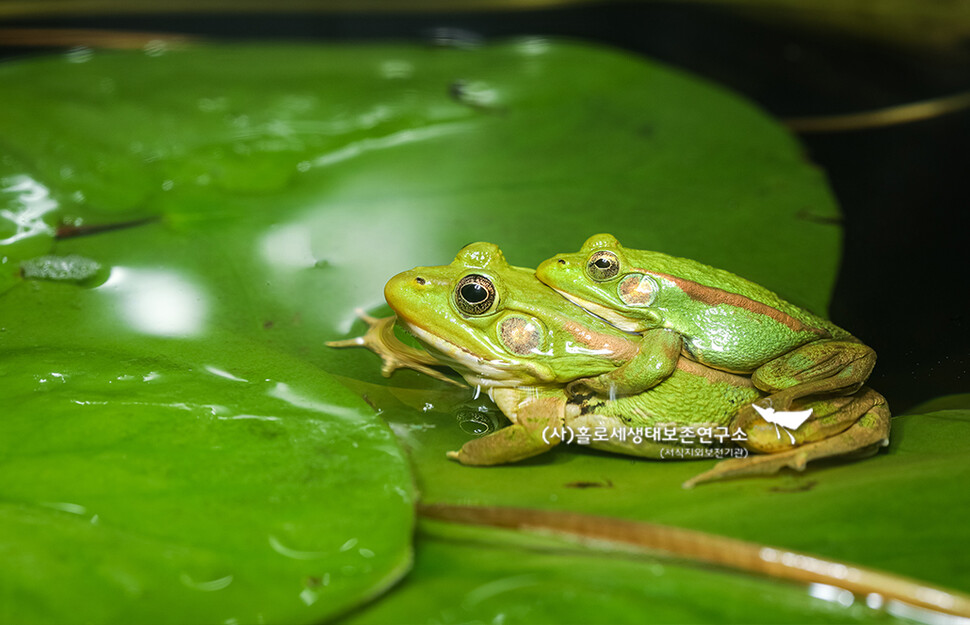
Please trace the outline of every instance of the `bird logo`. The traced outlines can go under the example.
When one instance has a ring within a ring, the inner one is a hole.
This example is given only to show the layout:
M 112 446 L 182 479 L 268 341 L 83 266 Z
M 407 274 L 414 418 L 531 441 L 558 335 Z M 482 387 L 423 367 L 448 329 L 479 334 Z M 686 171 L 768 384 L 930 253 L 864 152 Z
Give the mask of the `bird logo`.
M 759 415 L 767 422 L 775 425 L 776 433 L 779 439 L 782 437 L 779 428 L 784 429 L 791 439 L 792 444 L 795 444 L 795 439 L 792 433 L 793 430 L 797 430 L 812 414 L 813 410 L 810 408 L 806 410 L 798 411 L 776 411 L 771 407 L 763 408 L 754 403 L 752 406 Z

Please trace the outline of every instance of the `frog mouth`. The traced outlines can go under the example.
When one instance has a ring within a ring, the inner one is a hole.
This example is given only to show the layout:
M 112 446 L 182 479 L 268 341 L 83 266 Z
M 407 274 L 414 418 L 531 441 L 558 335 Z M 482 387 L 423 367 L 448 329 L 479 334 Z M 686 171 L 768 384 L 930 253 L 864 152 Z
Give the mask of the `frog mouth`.
M 641 325 L 636 321 L 620 314 L 615 310 L 558 289 L 553 289 L 558 293 L 570 301 L 619 329 L 628 332 L 637 333 L 642 331 Z
M 473 354 L 463 347 L 450 342 L 410 321 L 403 319 L 398 314 L 398 320 L 405 329 L 421 342 L 433 349 L 440 360 L 460 373 L 469 384 L 488 388 L 493 387 L 515 387 L 521 385 L 521 378 L 514 369 L 514 363 L 500 360 L 487 360 Z

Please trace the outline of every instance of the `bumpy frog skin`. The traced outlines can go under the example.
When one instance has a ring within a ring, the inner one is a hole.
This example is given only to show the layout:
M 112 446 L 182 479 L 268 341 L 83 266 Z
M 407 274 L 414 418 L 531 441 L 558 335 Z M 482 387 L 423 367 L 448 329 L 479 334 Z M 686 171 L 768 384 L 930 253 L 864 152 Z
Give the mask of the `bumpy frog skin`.
M 745 376 L 723 371 L 678 356 L 682 348 L 679 335 L 661 327 L 638 335 L 624 332 L 575 306 L 538 281 L 531 270 L 509 266 L 496 246 L 480 242 L 464 248 L 449 266 L 415 268 L 393 277 L 385 287 L 385 297 L 397 315 L 396 320 L 428 348 L 428 354 L 402 345 L 390 330 L 396 318 L 368 319 L 371 329 L 363 338 L 330 343 L 335 346 L 363 345 L 383 356 L 385 376 L 397 367 L 411 367 L 432 374 L 431 365 L 452 366 L 470 385 L 484 387 L 513 425 L 466 443 L 460 451 L 447 454 L 467 465 L 489 465 L 513 462 L 545 452 L 560 441 L 549 433 L 565 428 L 613 431 L 640 427 L 719 428 L 744 432 L 743 447 L 770 455 L 726 460 L 685 485 L 730 476 L 775 472 L 785 466 L 801 468 L 811 459 L 861 451 L 874 451 L 888 436 L 889 414 L 880 395 L 866 388 L 852 397 L 794 403 L 798 409 L 813 408 L 813 417 L 789 437 L 757 415 L 744 417 L 743 409 L 765 395 Z M 700 442 L 633 442 L 611 438 L 589 441 L 592 447 L 636 456 L 663 457 L 676 447 L 699 447 Z M 617 397 L 598 392 L 602 382 L 608 390 L 649 388 Z
M 683 337 L 683 355 L 708 366 L 736 373 L 750 373 L 755 386 L 772 394 L 769 405 L 779 410 L 789 410 L 794 399 L 821 394 L 849 394 L 858 390 L 868 377 L 875 362 L 875 353 L 847 332 L 825 320 L 786 302 L 773 292 L 729 272 L 689 260 L 659 253 L 624 248 L 612 235 L 602 234 L 589 238 L 578 253 L 557 255 L 538 266 L 537 277 L 567 298 L 618 327 L 631 332 L 649 332 L 661 328 L 672 329 Z

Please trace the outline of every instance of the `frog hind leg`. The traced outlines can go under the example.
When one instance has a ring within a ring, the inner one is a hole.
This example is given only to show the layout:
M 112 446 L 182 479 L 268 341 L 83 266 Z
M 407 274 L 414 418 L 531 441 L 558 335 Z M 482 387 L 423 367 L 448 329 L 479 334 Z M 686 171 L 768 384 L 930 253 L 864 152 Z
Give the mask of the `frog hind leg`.
M 791 406 L 793 411 L 809 411 L 806 420 L 794 428 L 783 426 L 784 420 L 777 423 L 770 416 L 764 417 L 747 406 L 738 411 L 732 421 L 732 427 L 745 433 L 746 438 L 742 445 L 749 450 L 762 454 L 774 454 L 833 437 L 848 429 L 876 404 L 886 401 L 872 389 L 866 388 L 852 395 L 830 395 L 824 398 L 803 398 L 795 401 Z
M 711 469 L 692 478 L 683 484 L 683 488 L 691 488 L 700 483 L 736 477 L 773 474 L 786 467 L 802 471 L 808 462 L 819 459 L 841 456 L 857 458 L 873 455 L 880 447 L 888 445 L 891 415 L 883 397 L 871 389 L 863 387 L 836 415 L 843 423 L 851 421 L 851 425 L 833 436 L 775 453 L 723 460 Z
M 758 404 L 786 412 L 794 400 L 812 395 L 823 394 L 851 394 L 860 389 L 870 375 L 876 360 L 876 354 L 871 348 L 857 341 L 832 339 L 813 342 L 802 346 L 759 367 L 752 375 L 752 382 L 761 390 L 772 394 Z
M 396 369 L 409 368 L 439 380 L 463 387 L 463 384 L 432 368 L 444 365 L 431 354 L 403 343 L 394 335 L 394 324 L 397 316 L 374 318 L 358 309 L 357 315 L 368 324 L 368 328 L 364 335 L 350 339 L 326 342 L 327 346 L 338 348 L 351 347 L 364 347 L 381 357 L 383 365 L 381 370 L 383 377 L 389 377 Z
M 500 389 L 508 392 L 505 398 L 495 397 L 497 403 L 514 424 L 465 443 L 459 451 L 448 452 L 447 456 L 466 465 L 484 466 L 516 462 L 546 452 L 560 442 L 563 430 L 566 399 L 563 394 L 534 396 L 515 393 L 513 389 Z
M 567 392 L 572 396 L 583 395 L 591 393 L 611 398 L 618 396 L 638 394 L 658 384 L 671 375 L 677 365 L 681 352 L 683 340 L 680 334 L 661 328 L 645 332 L 640 340 L 637 354 L 624 364 L 607 373 L 594 377 L 578 379 L 567 384 Z

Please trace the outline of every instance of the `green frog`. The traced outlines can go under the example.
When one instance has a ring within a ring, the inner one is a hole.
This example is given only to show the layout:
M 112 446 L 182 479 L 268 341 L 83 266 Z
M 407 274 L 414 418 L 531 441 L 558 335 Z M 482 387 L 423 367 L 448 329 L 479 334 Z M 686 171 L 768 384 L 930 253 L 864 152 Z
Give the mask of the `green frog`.
M 365 345 L 383 357 L 385 375 L 402 366 L 437 375 L 433 367 L 445 365 L 457 371 L 470 385 L 486 391 L 513 424 L 466 443 L 448 456 L 468 465 L 490 465 L 519 461 L 576 438 L 597 449 L 654 458 L 727 456 L 754 450 L 768 455 L 730 458 L 685 484 L 739 475 L 775 472 L 785 466 L 801 468 L 812 459 L 877 448 L 888 436 L 889 415 L 879 394 L 867 389 L 848 397 L 794 403 L 794 407 L 812 414 L 805 424 L 783 435 L 776 424 L 755 416 L 739 420 L 743 408 L 766 396 L 747 376 L 717 369 L 687 358 L 679 358 L 682 340 L 677 333 L 661 327 L 641 334 L 626 332 L 582 310 L 537 280 L 532 270 L 508 265 L 498 247 L 484 242 L 465 246 L 450 265 L 418 268 L 394 276 L 385 286 L 385 298 L 397 316 L 383 319 L 366 318 L 371 328 L 364 337 L 331 343 L 334 347 Z M 426 352 L 405 345 L 392 333 L 395 322 L 411 333 L 426 348 Z M 610 395 L 617 386 L 638 391 Z
M 734 373 L 749 374 L 756 387 L 772 395 L 760 405 L 787 412 L 796 399 L 814 395 L 855 393 L 865 383 L 875 363 L 875 352 L 843 329 L 782 299 L 771 291 L 734 274 L 691 260 L 650 251 L 626 249 L 610 234 L 599 234 L 588 239 L 578 253 L 560 254 L 540 264 L 536 271 L 538 279 L 575 303 L 625 331 L 649 333 L 661 328 L 675 330 L 683 339 L 681 355 L 707 366 Z

